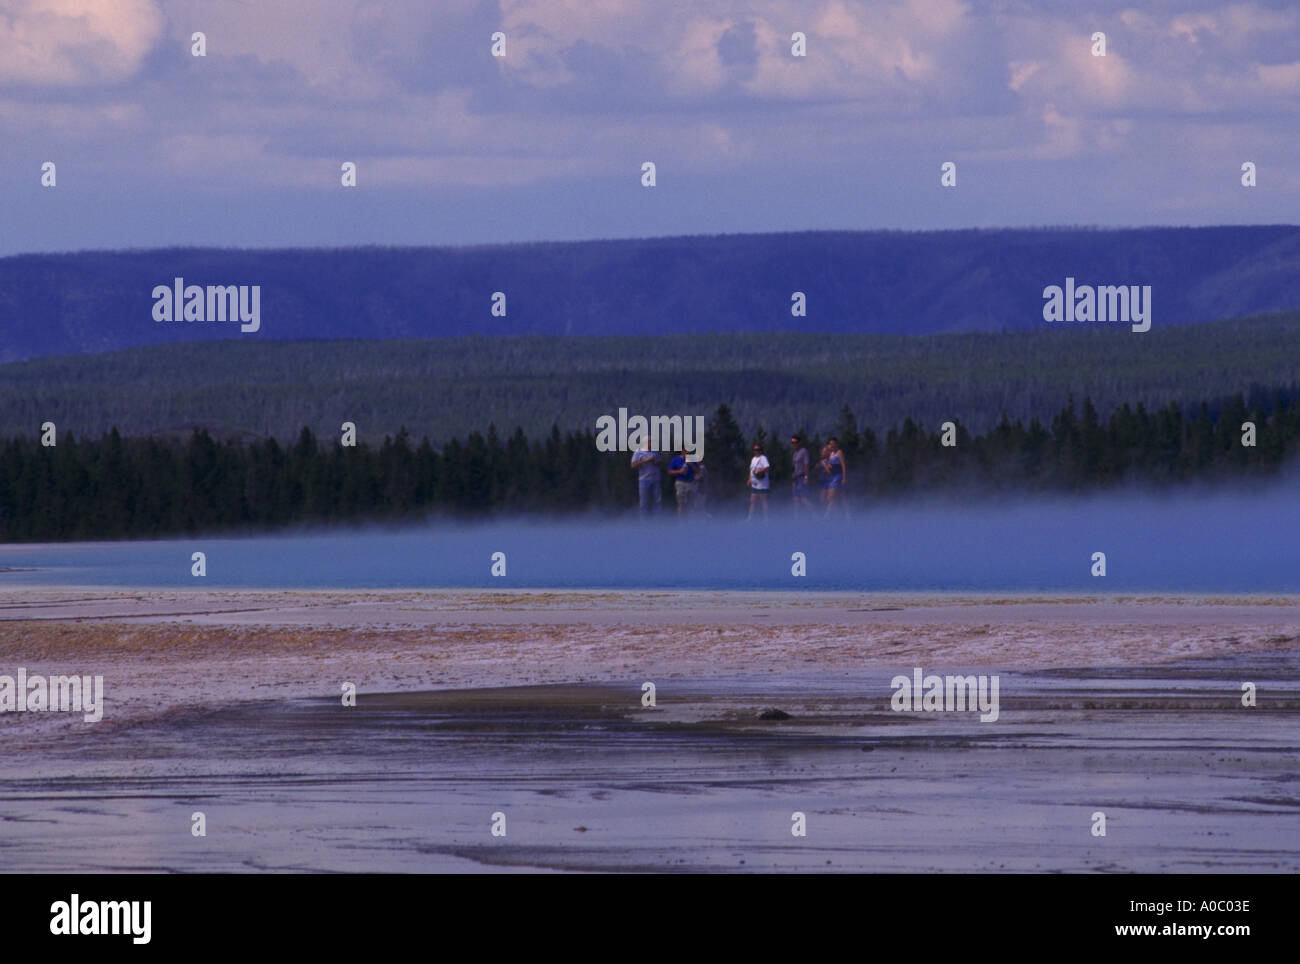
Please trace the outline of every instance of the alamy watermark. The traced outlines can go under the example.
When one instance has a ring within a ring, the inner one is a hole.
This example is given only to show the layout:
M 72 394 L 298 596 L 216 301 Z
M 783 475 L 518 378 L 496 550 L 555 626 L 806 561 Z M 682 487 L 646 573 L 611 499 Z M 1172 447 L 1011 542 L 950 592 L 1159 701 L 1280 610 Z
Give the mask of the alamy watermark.
M 50 908 L 51 917 L 50 934 L 61 936 L 94 935 L 122 935 L 132 937 L 132 943 L 139 945 L 149 944 L 151 937 L 151 901 L 84 901 L 74 892 L 68 901 L 55 901 Z
M 1104 285 L 1096 287 L 1089 285 L 1076 286 L 1074 277 L 1067 277 L 1065 286 L 1050 285 L 1043 289 L 1043 317 L 1044 321 L 1087 322 L 1092 321 L 1130 323 L 1132 332 L 1147 332 L 1151 324 L 1151 285 Z
M 911 678 L 900 674 L 891 680 L 891 708 L 896 712 L 980 711 L 980 722 L 996 722 L 999 715 L 999 677 L 982 675 L 952 676 L 924 675 L 921 667 L 915 667 Z
M 655 415 L 648 418 L 640 415 L 628 416 L 626 408 L 619 408 L 617 416 L 603 415 L 596 420 L 597 437 L 596 444 L 597 450 L 603 452 L 634 452 L 642 448 L 665 452 L 686 452 L 688 460 L 697 461 L 703 457 L 705 422 L 704 415 Z
M 48 677 L 40 675 L 29 676 L 26 669 L 19 667 L 16 677 L 0 674 L 0 714 L 8 712 L 82 712 L 84 722 L 94 723 L 101 720 L 103 711 L 103 676 L 56 675 Z
M 154 302 L 152 314 L 155 322 L 239 322 L 241 332 L 257 332 L 260 328 L 260 285 L 185 285 L 183 277 L 175 277 L 172 285 L 159 285 L 153 288 L 152 295 Z

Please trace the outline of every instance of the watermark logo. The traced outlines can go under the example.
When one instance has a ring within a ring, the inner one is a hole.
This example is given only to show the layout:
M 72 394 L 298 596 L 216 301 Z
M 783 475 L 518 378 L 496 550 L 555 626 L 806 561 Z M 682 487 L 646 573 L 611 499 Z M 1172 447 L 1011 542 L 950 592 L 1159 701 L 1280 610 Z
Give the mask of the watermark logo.
M 186 285 L 183 278 L 177 276 L 171 285 L 157 285 L 152 292 L 154 303 L 152 314 L 155 322 L 239 322 L 241 332 L 257 332 L 260 328 L 260 285 L 207 285 Z
M 0 714 L 8 712 L 82 712 L 84 722 L 93 723 L 102 720 L 103 704 L 103 676 L 56 676 L 28 675 L 26 668 L 19 667 L 16 677 L 0 674 Z
M 916 667 L 911 678 L 903 675 L 895 676 L 890 683 L 894 692 L 891 698 L 891 708 L 896 712 L 980 711 L 980 722 L 995 722 L 999 715 L 999 677 L 982 675 L 954 676 L 923 675 L 922 668 Z
M 1075 285 L 1074 277 L 1067 277 L 1064 287 L 1053 285 L 1043 288 L 1043 320 L 1050 322 L 1107 322 L 1130 323 L 1133 332 L 1147 332 L 1151 325 L 1152 290 L 1150 285 L 1112 286 Z
M 73 893 L 69 901 L 55 901 L 50 908 L 51 916 L 50 933 L 56 935 L 129 935 L 137 945 L 149 944 L 151 938 L 151 901 L 91 901 L 81 902 L 78 894 Z
M 686 452 L 688 461 L 697 461 L 703 457 L 705 416 L 659 415 L 647 417 L 639 415 L 628 417 L 626 408 L 619 408 L 617 417 L 603 414 L 596 421 L 596 447 L 601 452 L 633 452 L 645 447 L 660 452 Z

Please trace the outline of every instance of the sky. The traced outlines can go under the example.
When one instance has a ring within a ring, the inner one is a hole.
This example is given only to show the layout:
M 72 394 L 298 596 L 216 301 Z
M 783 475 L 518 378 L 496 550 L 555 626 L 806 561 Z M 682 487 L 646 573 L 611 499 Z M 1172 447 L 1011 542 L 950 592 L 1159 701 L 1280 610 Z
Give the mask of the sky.
M 1253 2 L 1128 3 L 797 0 L 404 0 L 0 0 L 0 253 L 193 245 L 242 247 L 455 244 L 821 229 L 926 229 L 997 226 L 1300 223 L 1300 5 Z M 356 188 L 341 185 L 342 163 L 356 163 Z M 956 164 L 956 186 L 940 185 L 941 164 Z M 1256 164 L 1257 187 L 1240 183 L 1246 161 Z M 645 161 L 656 164 L 656 186 L 641 185 Z M 44 163 L 55 163 L 55 187 L 41 186 Z M 207 56 L 192 56 L 194 32 L 204 33 Z M 792 55 L 793 33 L 806 36 L 806 57 Z M 491 55 L 495 32 L 505 35 L 505 57 Z M 1106 56 L 1092 54 L 1097 31 L 1105 32 Z

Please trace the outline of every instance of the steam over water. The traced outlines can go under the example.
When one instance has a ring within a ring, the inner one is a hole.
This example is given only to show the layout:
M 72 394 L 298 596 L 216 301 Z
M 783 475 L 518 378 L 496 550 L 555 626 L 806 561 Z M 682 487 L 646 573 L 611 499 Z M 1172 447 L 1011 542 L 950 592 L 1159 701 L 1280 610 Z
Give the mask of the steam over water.
M 0 547 L 0 573 L 0 584 L 295 588 L 594 588 L 1065 591 L 1104 592 L 1300 592 L 1300 482 L 1291 481 L 1241 492 L 1193 492 L 987 502 L 977 500 L 879 505 L 857 502 L 850 519 L 792 519 L 783 513 L 779 486 L 770 522 L 747 523 L 743 505 L 723 507 L 709 520 L 677 520 L 669 502 L 658 519 L 501 519 L 479 523 L 434 522 L 395 529 L 370 528 L 236 538 L 192 537 L 164 541 Z M 207 577 L 191 576 L 191 554 L 205 552 Z M 1095 552 L 1106 553 L 1106 577 L 1091 575 Z M 505 553 L 505 577 L 491 576 L 493 553 Z M 806 577 L 792 576 L 792 554 L 806 556 Z

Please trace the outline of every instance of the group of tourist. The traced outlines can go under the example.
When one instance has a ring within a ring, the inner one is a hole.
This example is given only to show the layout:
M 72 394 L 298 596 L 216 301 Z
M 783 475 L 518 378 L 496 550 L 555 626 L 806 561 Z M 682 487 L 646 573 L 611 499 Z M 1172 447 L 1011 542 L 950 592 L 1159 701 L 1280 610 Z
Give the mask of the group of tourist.
M 816 511 L 811 494 L 817 491 L 821 510 L 827 515 L 837 511 L 848 512 L 843 496 L 846 479 L 846 461 L 837 438 L 832 436 L 821 449 L 819 461 L 815 465 L 801 435 L 791 437 L 793 457 L 792 487 L 793 507 L 796 514 Z M 702 456 L 693 461 L 688 459 L 688 451 L 684 448 L 668 462 L 667 472 L 673 483 L 678 517 L 689 514 L 707 515 L 708 470 Z M 662 501 L 660 452 L 650 449 L 647 441 L 632 454 L 631 465 L 638 475 L 639 512 L 643 517 L 658 512 Z M 748 519 L 759 515 L 766 520 L 772 479 L 772 468 L 761 443 L 754 443 L 748 477 L 749 502 Z
M 667 471 L 673 482 L 678 516 L 689 513 L 707 515 L 708 469 L 702 456 L 693 461 L 687 459 L 687 451 L 684 447 L 669 463 Z M 662 501 L 660 478 L 661 457 L 659 452 L 651 449 L 645 443 L 633 453 L 630 466 L 638 472 L 639 510 L 642 517 L 659 511 Z

